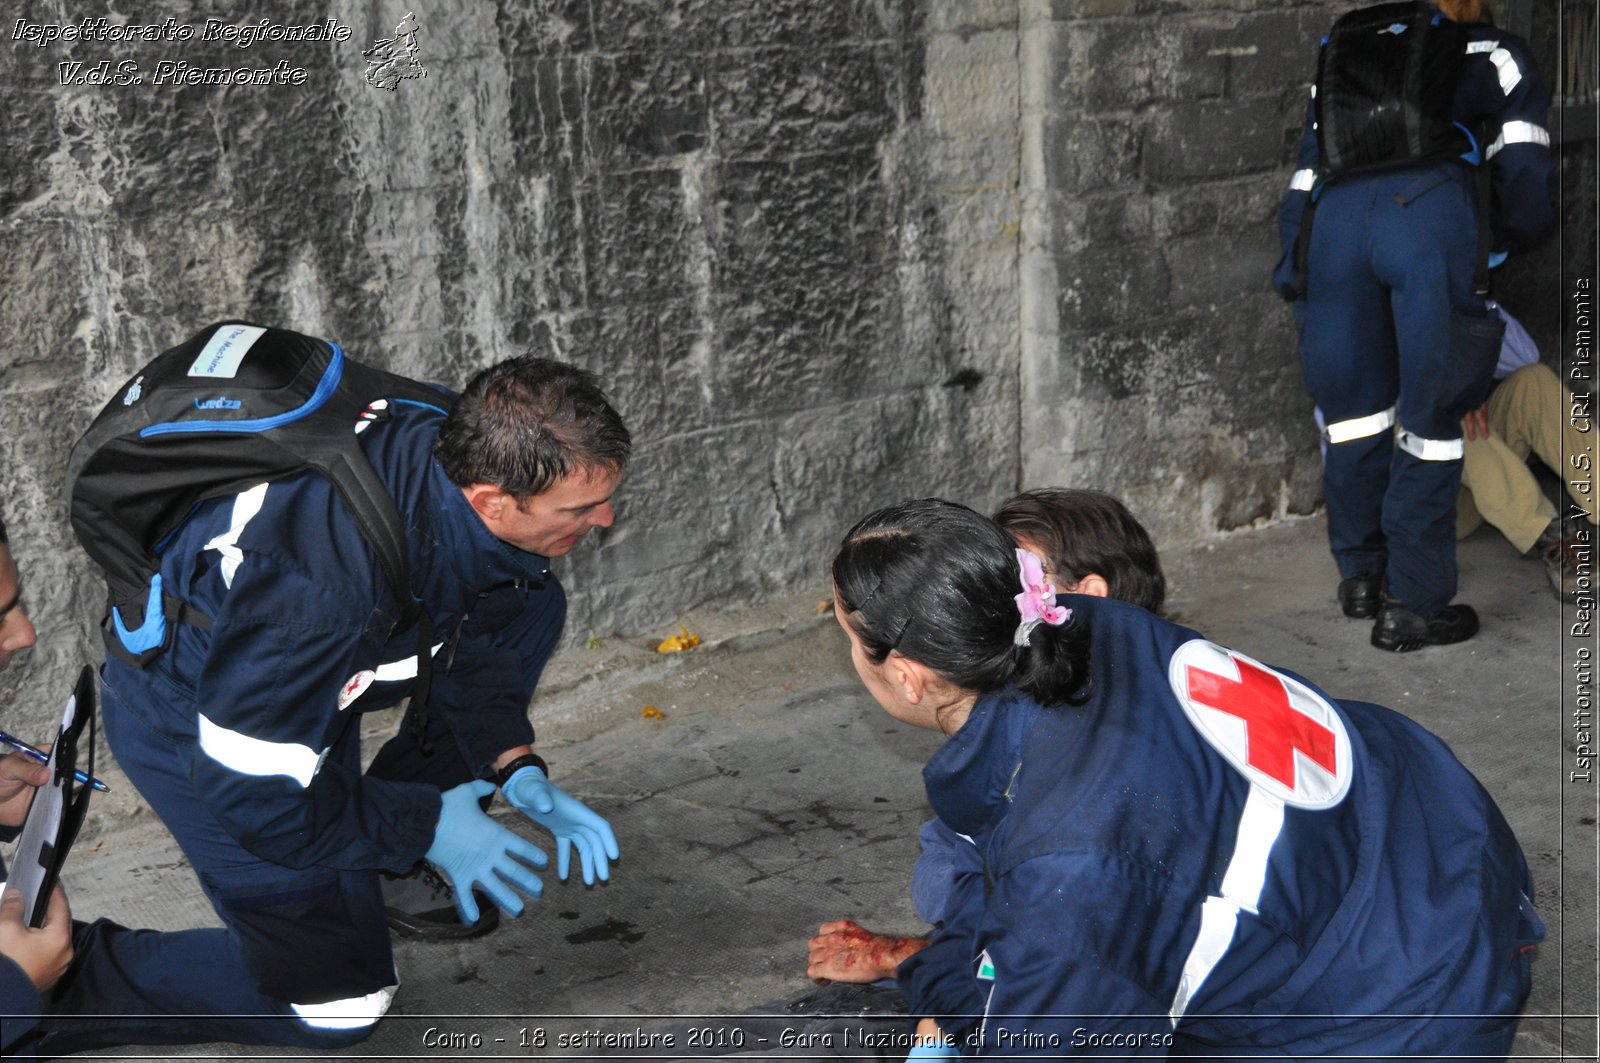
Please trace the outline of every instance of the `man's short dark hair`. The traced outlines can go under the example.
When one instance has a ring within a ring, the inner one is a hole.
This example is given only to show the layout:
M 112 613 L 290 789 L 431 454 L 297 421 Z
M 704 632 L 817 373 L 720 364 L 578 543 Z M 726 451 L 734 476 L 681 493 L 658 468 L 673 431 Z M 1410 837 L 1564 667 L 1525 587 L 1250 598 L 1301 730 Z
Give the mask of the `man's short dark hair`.
M 631 434 L 601 390 L 597 378 L 585 370 L 548 359 L 521 356 L 484 369 L 470 380 L 441 428 L 434 450 L 446 474 L 456 485 L 492 484 L 520 501 L 543 492 L 559 480 L 574 473 L 598 470 L 621 471 L 631 452 Z
M 1078 583 L 1089 574 L 1098 574 L 1107 581 L 1109 597 L 1132 603 L 1159 615 L 1164 603 L 1166 583 L 1151 536 L 1120 500 L 1106 493 L 1088 489 L 1046 488 L 1021 493 L 1004 503 L 996 513 L 993 520 L 1014 536 L 1028 538 L 1046 553 L 1045 562 L 1059 577 Z

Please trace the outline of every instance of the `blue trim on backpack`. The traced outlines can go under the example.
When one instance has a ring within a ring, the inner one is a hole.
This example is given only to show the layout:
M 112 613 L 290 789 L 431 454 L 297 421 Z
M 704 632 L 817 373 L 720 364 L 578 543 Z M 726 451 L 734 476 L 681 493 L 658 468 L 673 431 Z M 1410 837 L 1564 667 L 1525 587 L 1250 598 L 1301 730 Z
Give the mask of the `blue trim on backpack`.
M 394 403 L 408 405 L 435 411 L 443 415 L 447 415 L 448 411 L 443 408 L 416 400 L 400 398 L 395 398 L 388 400 Z
M 124 624 L 117 608 L 113 606 L 110 611 L 118 639 L 129 654 L 138 655 L 163 646 L 166 638 L 166 620 L 163 607 L 162 578 L 159 572 L 152 577 L 147 597 L 144 621 L 140 627 L 131 631 Z
M 147 426 L 139 432 L 139 438 L 148 438 L 167 434 L 212 432 L 245 433 L 263 432 L 298 420 L 312 413 L 327 401 L 337 388 L 342 374 L 344 355 L 338 344 L 330 342 L 333 356 L 315 390 L 308 400 L 299 407 L 271 417 L 232 421 L 204 421 L 170 422 Z

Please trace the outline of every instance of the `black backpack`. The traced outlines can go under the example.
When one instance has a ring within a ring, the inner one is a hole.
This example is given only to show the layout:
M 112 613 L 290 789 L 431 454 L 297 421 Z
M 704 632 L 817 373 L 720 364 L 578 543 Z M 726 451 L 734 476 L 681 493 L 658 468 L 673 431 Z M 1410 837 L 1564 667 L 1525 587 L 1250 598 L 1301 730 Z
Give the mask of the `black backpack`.
M 1428 2 L 1399 2 L 1363 8 L 1342 15 L 1330 32 L 1319 55 L 1314 108 L 1321 161 L 1320 174 L 1329 177 L 1463 156 L 1477 146 L 1470 133 L 1453 119 L 1453 105 L 1467 40 L 1464 27 L 1448 19 Z
M 1466 56 L 1468 31 L 1427 2 L 1411 0 L 1356 9 L 1338 19 L 1320 49 L 1313 108 L 1320 159 L 1294 250 L 1296 295 L 1305 295 L 1307 254 L 1317 205 L 1324 184 L 1340 178 L 1442 160 L 1458 159 L 1477 168 L 1478 243 L 1473 288 L 1480 294 L 1488 293 L 1491 243 L 1489 168 L 1484 163 L 1479 133 L 1454 120 L 1454 99 Z
M 447 413 L 454 398 L 438 389 L 349 360 L 337 344 L 284 330 L 230 320 L 206 327 L 184 343 L 160 354 L 120 388 L 71 451 L 67 479 L 70 520 L 79 542 L 105 572 L 110 597 L 102 631 L 109 653 L 141 667 L 168 648 L 173 621 L 209 628 L 211 619 L 161 589 L 158 558 L 164 543 L 199 503 L 313 468 L 331 480 L 378 559 L 398 605 L 394 631 L 419 626 L 417 702 L 425 701 L 432 630 L 427 614 L 411 593 L 404 527 L 393 502 L 357 443 L 358 434 L 373 422 L 386 420 L 393 402 L 421 404 Z

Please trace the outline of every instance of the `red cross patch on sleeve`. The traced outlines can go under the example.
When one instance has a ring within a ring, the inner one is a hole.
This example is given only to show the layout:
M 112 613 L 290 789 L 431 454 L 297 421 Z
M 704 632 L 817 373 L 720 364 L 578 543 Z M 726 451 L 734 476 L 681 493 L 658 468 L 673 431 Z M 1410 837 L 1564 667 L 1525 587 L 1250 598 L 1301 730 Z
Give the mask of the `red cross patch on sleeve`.
M 1311 809 L 1329 808 L 1338 804 L 1348 791 L 1353 773 L 1351 746 L 1345 723 L 1330 703 L 1307 685 L 1215 643 L 1197 639 L 1181 645 L 1169 662 L 1169 680 L 1180 704 L 1203 738 L 1252 784 L 1294 806 Z

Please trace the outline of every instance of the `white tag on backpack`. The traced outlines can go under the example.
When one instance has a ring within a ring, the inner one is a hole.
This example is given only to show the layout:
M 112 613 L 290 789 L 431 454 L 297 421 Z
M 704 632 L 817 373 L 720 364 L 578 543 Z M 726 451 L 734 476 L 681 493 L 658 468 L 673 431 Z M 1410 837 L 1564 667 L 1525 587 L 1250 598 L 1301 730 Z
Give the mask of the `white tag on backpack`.
M 234 378 L 242 360 L 254 342 L 267 331 L 260 327 L 240 324 L 221 327 L 213 335 L 189 369 L 187 375 L 191 377 Z

